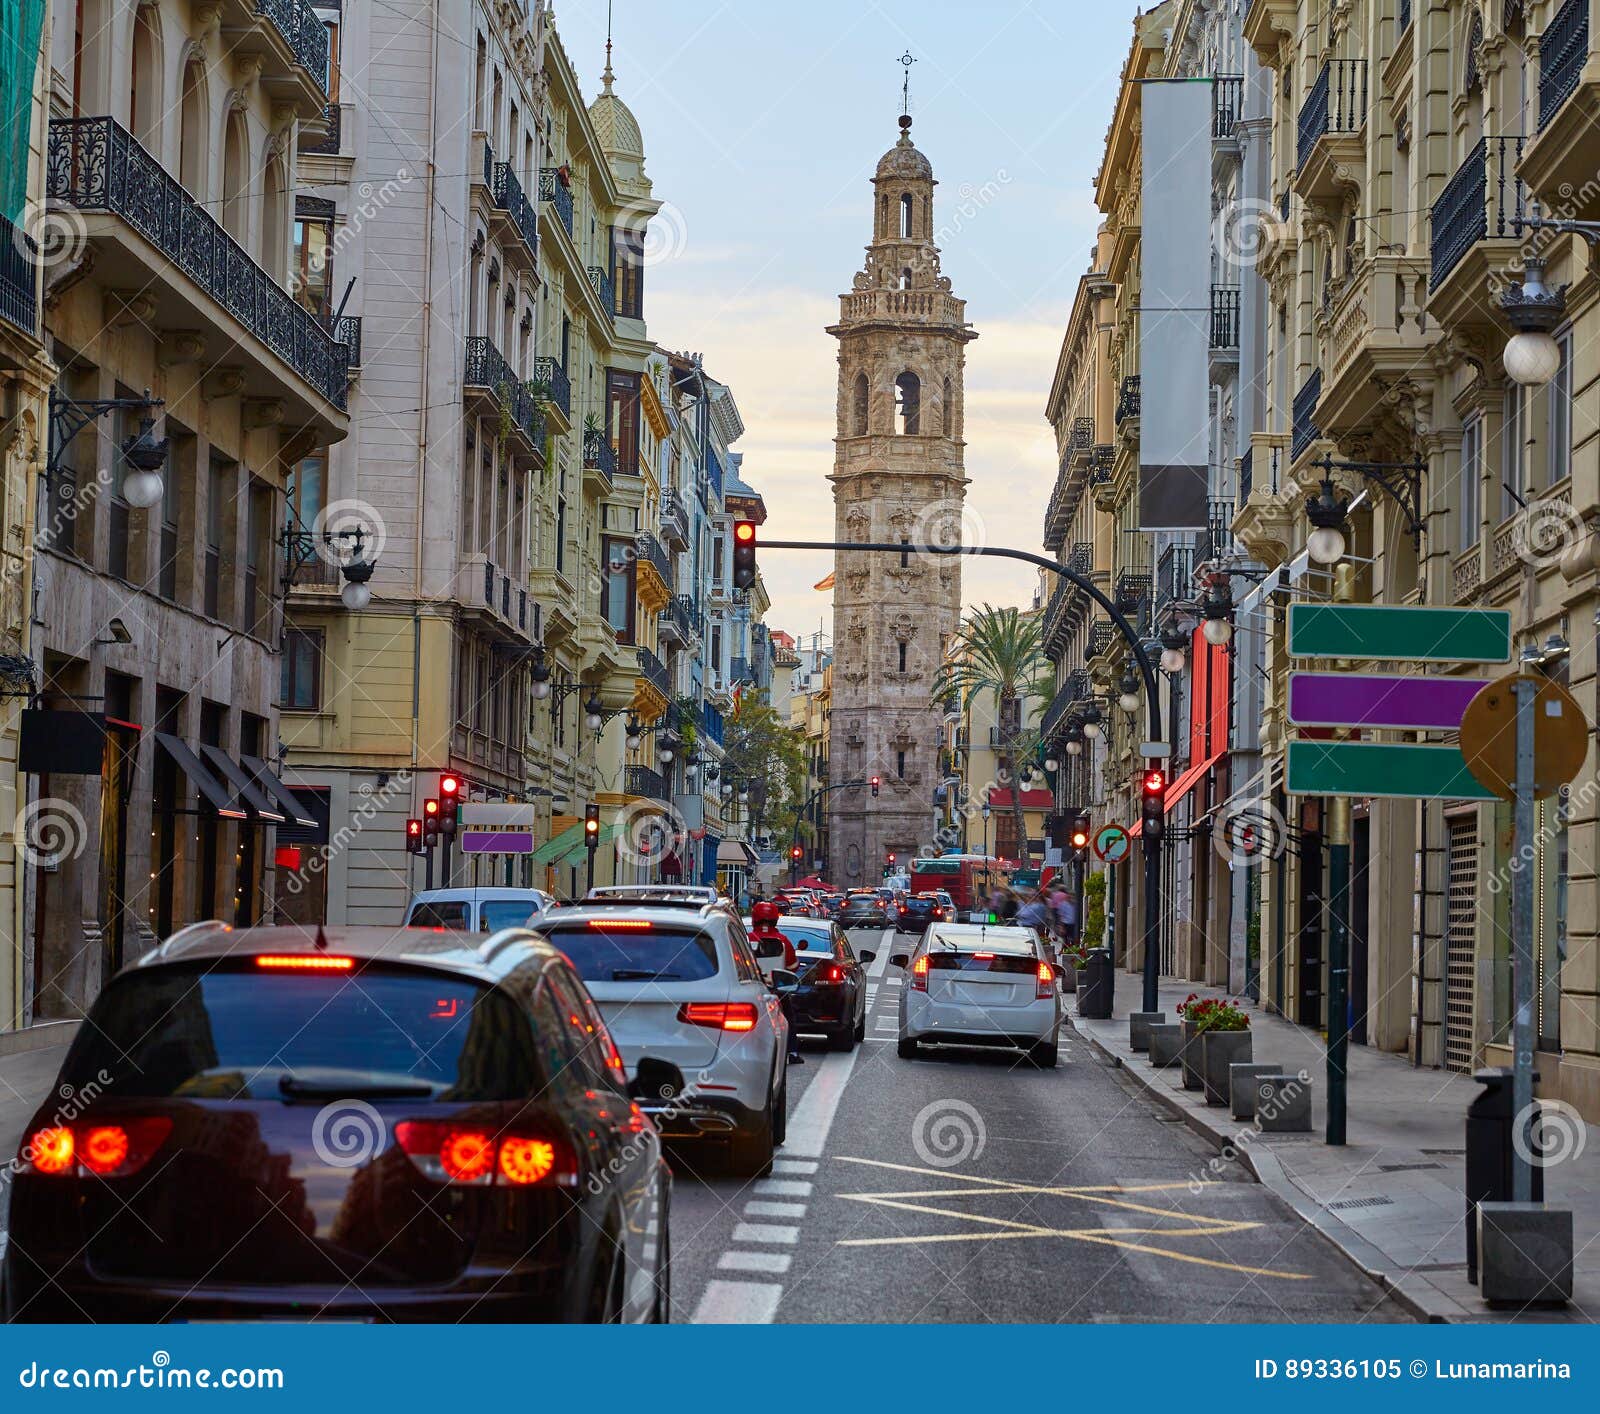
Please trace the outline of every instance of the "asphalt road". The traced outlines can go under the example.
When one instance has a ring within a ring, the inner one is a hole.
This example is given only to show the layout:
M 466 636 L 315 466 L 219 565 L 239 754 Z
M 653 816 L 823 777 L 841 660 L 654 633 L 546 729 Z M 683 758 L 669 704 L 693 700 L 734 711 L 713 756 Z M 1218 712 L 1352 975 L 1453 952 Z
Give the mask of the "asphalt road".
M 902 1061 L 894 1050 L 900 972 L 887 966 L 890 938 L 855 932 L 856 945 L 876 949 L 866 1042 L 848 1055 L 803 1042 L 808 1064 L 790 1070 L 790 1133 L 769 1179 L 733 1180 L 692 1151 L 674 1155 L 673 1294 L 676 1320 L 778 1322 L 1107 1321 L 1397 1321 L 1409 1318 L 1292 1211 L 1141 1096 L 1065 1027 L 1059 1068 L 1044 1072 L 1009 1054 L 954 1050 Z

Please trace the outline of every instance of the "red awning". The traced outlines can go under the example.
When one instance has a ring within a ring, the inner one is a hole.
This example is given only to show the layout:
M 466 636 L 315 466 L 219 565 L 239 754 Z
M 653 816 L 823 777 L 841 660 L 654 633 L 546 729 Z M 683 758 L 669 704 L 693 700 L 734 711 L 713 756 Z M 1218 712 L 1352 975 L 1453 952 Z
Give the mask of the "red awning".
M 1022 790 L 1022 805 L 1025 810 L 1051 811 L 1054 807 L 1054 795 L 1048 788 L 1034 788 Z M 992 809 L 1008 809 L 1012 807 L 1012 792 L 1010 788 L 990 787 L 986 800 Z
M 1220 750 L 1188 768 L 1168 786 L 1164 803 L 1164 813 L 1170 814 L 1173 808 L 1216 763 L 1227 754 L 1226 750 Z M 1136 820 L 1129 831 L 1130 838 L 1139 838 L 1142 828 L 1142 820 Z

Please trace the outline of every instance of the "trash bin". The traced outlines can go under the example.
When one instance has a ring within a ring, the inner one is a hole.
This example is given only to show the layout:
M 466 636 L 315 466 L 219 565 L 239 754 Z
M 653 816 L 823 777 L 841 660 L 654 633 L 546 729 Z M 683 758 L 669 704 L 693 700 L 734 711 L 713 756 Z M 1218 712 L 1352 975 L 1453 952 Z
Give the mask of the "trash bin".
M 1477 1206 L 1480 1202 L 1509 1202 L 1513 1195 L 1513 1071 L 1508 1067 L 1490 1067 L 1474 1071 L 1473 1079 L 1485 1088 L 1468 1106 L 1466 1121 L 1465 1162 L 1465 1210 L 1468 1280 L 1474 1284 L 1478 1281 Z M 1544 1201 L 1543 1168 L 1536 1162 L 1532 1169 L 1532 1201 Z M 1525 1118 L 1525 1142 L 1529 1153 L 1536 1155 L 1531 1115 Z
M 1089 950 L 1085 967 L 1079 972 L 1077 1009 L 1080 1016 L 1090 1019 L 1107 1019 L 1111 1018 L 1114 986 L 1114 968 L 1111 951 L 1103 948 Z

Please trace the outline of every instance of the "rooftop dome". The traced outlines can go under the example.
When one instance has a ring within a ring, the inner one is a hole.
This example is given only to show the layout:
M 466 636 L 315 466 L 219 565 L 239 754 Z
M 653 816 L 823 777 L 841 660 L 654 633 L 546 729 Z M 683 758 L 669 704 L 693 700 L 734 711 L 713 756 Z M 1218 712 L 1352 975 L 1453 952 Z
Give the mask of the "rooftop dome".
M 899 120 L 901 132 L 897 143 L 880 158 L 876 170 L 876 179 L 911 179 L 932 180 L 932 169 L 930 161 L 912 144 L 909 134 L 911 119 L 909 115 L 902 115 Z
M 604 72 L 602 92 L 589 107 L 589 115 L 602 149 L 608 157 L 622 157 L 643 160 L 644 154 L 641 129 L 630 109 L 613 91 L 614 76 L 608 59 Z

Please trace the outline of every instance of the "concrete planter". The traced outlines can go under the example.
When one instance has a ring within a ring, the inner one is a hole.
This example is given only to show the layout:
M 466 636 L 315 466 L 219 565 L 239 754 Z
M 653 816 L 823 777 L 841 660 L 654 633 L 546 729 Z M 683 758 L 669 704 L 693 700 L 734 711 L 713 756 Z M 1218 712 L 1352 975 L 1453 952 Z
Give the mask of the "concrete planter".
M 1061 989 L 1063 993 L 1075 993 L 1077 989 L 1077 975 L 1076 968 L 1070 963 L 1063 963 L 1060 970 L 1061 980 Z
M 1231 1116 L 1239 1120 L 1249 1120 L 1255 1118 L 1257 1099 L 1257 1081 L 1264 1076 L 1281 1074 L 1281 1063 L 1234 1063 L 1229 1067 L 1230 1078 Z
M 1249 1062 L 1252 1058 L 1252 1033 L 1248 1029 L 1240 1031 L 1207 1031 L 1201 1035 L 1201 1070 L 1206 1102 L 1211 1105 L 1226 1106 L 1230 1103 L 1230 1066 L 1236 1062 Z
M 1149 1058 L 1152 1067 L 1165 1068 L 1179 1064 L 1183 1041 L 1181 1024 L 1176 1023 L 1151 1026 L 1149 1032 Z
M 1135 1052 L 1144 1052 L 1150 1049 L 1150 1027 L 1165 1023 L 1165 1014 L 1161 1012 L 1134 1012 L 1129 1015 L 1130 1039 L 1130 1049 Z
M 1194 1023 L 1186 1020 L 1182 1022 L 1183 1032 L 1183 1043 L 1180 1055 L 1183 1072 L 1183 1089 L 1196 1091 L 1204 1090 L 1204 1083 L 1200 1068 L 1201 1062 L 1201 1034 Z

